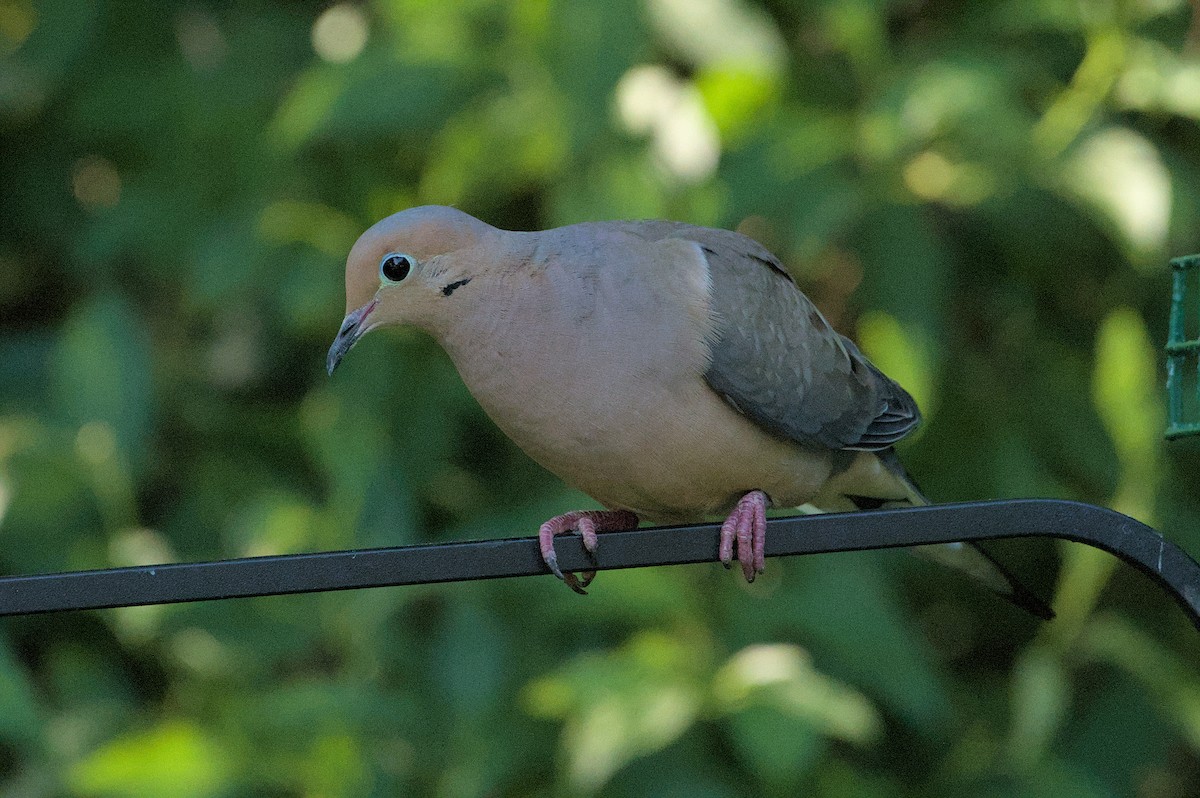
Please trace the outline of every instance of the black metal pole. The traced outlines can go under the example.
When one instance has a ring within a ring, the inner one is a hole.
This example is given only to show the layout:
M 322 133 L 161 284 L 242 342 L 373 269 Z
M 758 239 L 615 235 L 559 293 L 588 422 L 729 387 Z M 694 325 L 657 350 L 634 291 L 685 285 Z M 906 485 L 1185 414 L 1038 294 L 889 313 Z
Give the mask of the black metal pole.
M 0 616 L 87 609 L 548 574 L 534 537 L 505 539 L 159 565 L 0 578 Z M 1066 500 L 1024 499 L 770 519 L 766 555 L 770 557 L 909 546 L 934 543 L 1029 537 L 1054 537 L 1098 547 L 1139 568 L 1172 595 L 1200 630 L 1200 565 L 1152 528 L 1112 510 Z M 603 534 L 594 562 L 574 536 L 559 538 L 556 549 L 563 570 L 611 569 L 710 562 L 717 560 L 717 524 L 650 528 Z

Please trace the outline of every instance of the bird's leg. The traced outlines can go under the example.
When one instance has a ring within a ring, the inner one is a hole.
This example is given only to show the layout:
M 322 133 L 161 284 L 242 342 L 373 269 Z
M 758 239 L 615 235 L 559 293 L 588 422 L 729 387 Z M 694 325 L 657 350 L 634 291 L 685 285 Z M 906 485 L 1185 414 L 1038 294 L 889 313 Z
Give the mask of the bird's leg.
M 595 571 L 586 571 L 581 579 L 571 572 L 565 573 L 559 568 L 553 542 L 554 536 L 578 530 L 582 538 L 584 547 L 589 553 L 594 553 L 598 545 L 597 532 L 636 529 L 639 519 L 633 512 L 624 510 L 596 510 L 592 511 L 574 511 L 551 518 L 540 527 L 539 540 L 542 557 L 552 572 L 576 592 L 585 595 L 585 588 L 595 576 Z
M 728 568 L 731 564 L 735 539 L 737 543 L 737 555 L 747 582 L 753 582 L 757 574 L 762 573 L 765 567 L 766 509 L 770 500 L 762 490 L 749 491 L 742 497 L 723 524 L 720 532 L 719 555 L 720 561 Z

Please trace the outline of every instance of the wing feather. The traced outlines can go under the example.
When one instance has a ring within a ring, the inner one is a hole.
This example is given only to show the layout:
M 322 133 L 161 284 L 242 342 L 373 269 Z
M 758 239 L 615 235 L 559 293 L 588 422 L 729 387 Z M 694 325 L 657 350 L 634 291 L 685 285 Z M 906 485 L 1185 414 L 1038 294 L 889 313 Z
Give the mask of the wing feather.
M 639 234 L 650 239 L 683 238 L 697 242 L 707 257 L 713 289 L 712 308 L 717 321 L 711 363 L 704 379 L 736 409 L 771 433 L 807 445 L 835 449 L 883 450 L 910 433 L 921 419 L 913 397 L 873 365 L 850 340 L 836 332 L 807 297 L 797 287 L 775 257 L 758 242 L 735 232 L 668 222 L 635 223 Z

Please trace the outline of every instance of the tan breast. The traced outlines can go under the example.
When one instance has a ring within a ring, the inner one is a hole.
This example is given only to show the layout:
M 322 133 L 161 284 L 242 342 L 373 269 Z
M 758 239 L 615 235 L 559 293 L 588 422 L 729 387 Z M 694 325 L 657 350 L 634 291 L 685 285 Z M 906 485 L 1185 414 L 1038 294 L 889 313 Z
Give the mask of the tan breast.
M 496 424 L 536 461 L 606 506 L 629 508 L 653 520 L 684 520 L 727 510 L 744 491 L 763 488 L 778 505 L 795 505 L 807 501 L 829 475 L 829 457 L 770 436 L 725 403 L 703 380 L 708 361 L 710 283 L 707 263 L 697 245 L 687 241 L 632 242 L 625 232 L 597 229 L 582 237 L 576 229 L 569 238 L 576 250 L 564 257 L 562 230 L 523 235 L 525 244 L 539 235 L 524 267 L 501 277 L 479 293 L 473 319 L 461 319 L 443 342 L 469 389 Z

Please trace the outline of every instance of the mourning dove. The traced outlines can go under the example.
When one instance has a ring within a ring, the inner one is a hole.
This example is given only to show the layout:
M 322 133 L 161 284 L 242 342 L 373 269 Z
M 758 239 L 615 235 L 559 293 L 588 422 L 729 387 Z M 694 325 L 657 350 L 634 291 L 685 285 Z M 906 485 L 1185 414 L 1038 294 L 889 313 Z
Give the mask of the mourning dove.
M 920 416 L 912 396 L 875 367 L 850 340 L 835 331 L 767 249 L 739 233 L 664 221 L 583 223 L 539 232 L 502 231 L 452 207 L 426 206 L 398 212 L 367 229 L 349 252 L 346 269 L 347 314 L 327 357 L 329 374 L 363 335 L 383 325 L 409 324 L 429 332 L 449 354 L 466 386 L 496 425 L 537 462 L 609 509 L 568 513 L 545 522 L 538 537 L 549 569 L 581 593 L 585 582 L 558 569 L 553 536 L 578 530 L 588 551 L 596 551 L 596 532 L 634 528 L 640 519 L 679 523 L 728 514 L 720 532 L 719 557 L 728 567 L 735 553 L 747 581 L 763 571 L 767 507 L 811 505 L 825 512 L 927 503 L 901 466 L 892 446 L 917 426 Z M 936 552 L 1038 615 L 1050 611 L 979 549 Z

